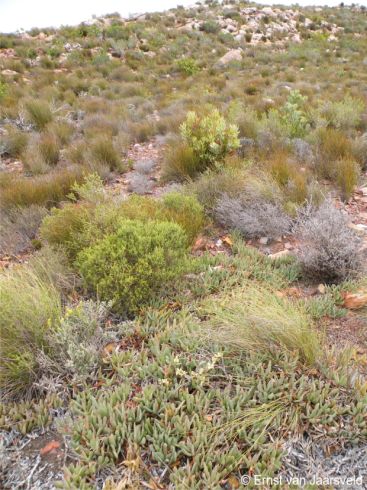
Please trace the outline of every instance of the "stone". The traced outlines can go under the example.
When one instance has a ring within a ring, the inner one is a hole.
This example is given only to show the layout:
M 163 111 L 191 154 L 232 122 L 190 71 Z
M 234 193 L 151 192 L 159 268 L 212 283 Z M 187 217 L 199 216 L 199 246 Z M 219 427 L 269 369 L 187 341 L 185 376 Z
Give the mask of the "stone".
M 343 301 L 343 306 L 348 309 L 360 309 L 366 306 L 367 306 L 367 292 L 362 290 L 355 293 L 344 293 L 343 295 L 344 303 Z
M 7 69 L 5 69 L 1 71 L 2 75 L 9 76 L 13 76 L 18 74 L 19 73 L 13 70 Z
M 221 58 L 219 59 L 217 64 L 221 66 L 225 66 L 235 61 L 241 61 L 242 59 L 242 50 L 240 49 L 231 49 Z
M 269 238 L 267 237 L 262 237 L 259 239 L 259 243 L 262 245 L 267 245 L 269 241 Z

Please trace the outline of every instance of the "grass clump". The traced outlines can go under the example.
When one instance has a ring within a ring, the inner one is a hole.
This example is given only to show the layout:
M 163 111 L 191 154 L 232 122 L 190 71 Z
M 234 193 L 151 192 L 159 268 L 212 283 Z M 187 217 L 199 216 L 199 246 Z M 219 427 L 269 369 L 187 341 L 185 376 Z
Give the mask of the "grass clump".
M 58 163 L 60 156 L 60 143 L 56 135 L 49 132 L 45 132 L 39 138 L 37 147 L 39 152 L 45 163 L 49 165 L 54 166 Z
M 31 178 L 23 177 L 16 177 L 9 180 L 2 190 L 0 198 L 0 206 L 6 209 L 18 206 L 19 207 L 28 206 L 33 204 L 38 205 L 42 205 L 49 207 L 58 203 L 69 193 L 74 183 L 83 181 L 84 177 L 83 169 L 76 167 L 53 172 L 44 176 L 39 176 Z
M 105 136 L 101 136 L 93 140 L 90 146 L 90 154 L 93 161 L 100 165 L 108 167 L 111 170 L 115 170 L 121 168 L 121 159 L 117 151 L 114 146 L 112 138 Z
M 287 300 L 277 297 L 274 291 L 263 287 L 250 285 L 249 287 L 243 287 L 204 303 L 203 314 L 209 317 L 206 323 L 212 335 L 220 341 L 242 351 L 265 352 L 275 352 L 279 349 L 292 353 L 296 353 L 303 362 L 313 365 L 322 361 L 322 349 L 317 333 L 313 330 L 311 319 L 302 308 Z
M 0 376 L 0 386 L 7 397 L 15 397 L 33 390 L 32 386 L 39 376 L 38 365 L 36 356 L 37 352 L 47 348 L 46 336 L 53 322 L 57 321 L 61 313 L 61 300 L 60 293 L 50 279 L 46 272 L 47 264 L 43 263 L 44 278 L 40 277 L 31 265 L 21 267 L 4 272 L 0 276 L 0 355 L 1 359 Z
M 87 286 L 102 298 L 113 302 L 115 310 L 121 313 L 129 315 L 135 313 L 155 295 L 164 284 L 165 286 L 182 272 L 185 261 L 187 246 L 187 239 L 183 230 L 177 224 L 165 222 L 143 222 L 127 220 L 120 225 L 117 232 L 101 240 L 97 244 L 82 251 L 79 255 L 77 261 L 78 268 Z
M 25 133 L 15 128 L 11 127 L 4 136 L 1 137 L 0 142 L 0 153 L 11 157 L 16 158 L 20 157 L 22 153 L 25 149 L 27 145 L 28 139 L 28 135 Z
M 350 158 L 344 158 L 337 161 L 335 165 L 335 178 L 336 182 L 340 189 L 342 198 L 347 201 L 351 197 L 353 192 L 355 188 L 358 183 L 360 175 L 360 167 L 356 161 Z
M 51 110 L 47 102 L 40 100 L 32 99 L 27 101 L 25 105 L 26 111 L 27 111 L 27 115 L 31 123 L 39 130 L 44 129 L 46 125 L 53 121 L 53 115 Z
M 163 166 L 162 177 L 164 181 L 183 181 L 195 177 L 198 172 L 197 160 L 194 153 L 193 149 L 186 145 L 185 143 L 174 141 L 168 147 Z

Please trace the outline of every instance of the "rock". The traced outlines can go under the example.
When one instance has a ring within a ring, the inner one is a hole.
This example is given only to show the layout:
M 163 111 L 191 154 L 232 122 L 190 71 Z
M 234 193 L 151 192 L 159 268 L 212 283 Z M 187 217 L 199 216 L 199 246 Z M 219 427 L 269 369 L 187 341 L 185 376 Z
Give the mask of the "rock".
M 268 257 L 273 260 L 275 260 L 283 258 L 289 255 L 290 255 L 290 251 L 286 249 L 279 252 L 272 254 L 271 253 Z
M 1 71 L 2 75 L 9 76 L 13 76 L 18 74 L 19 73 L 13 70 L 7 69 L 5 69 Z
M 242 59 L 242 50 L 240 49 L 231 49 L 221 58 L 219 60 L 217 64 L 220 66 L 225 66 L 235 61 L 241 61 Z
M 262 237 L 259 239 L 259 243 L 262 245 L 267 245 L 269 241 L 269 238 L 267 237 Z
M 344 303 L 343 301 L 343 306 L 348 309 L 360 309 L 366 306 L 367 306 L 367 292 L 362 290 L 355 293 L 344 293 L 343 295 Z
M 290 242 L 286 242 L 284 245 L 285 249 L 290 250 L 292 250 L 294 248 L 292 244 Z
M 366 232 L 367 230 L 367 225 L 361 224 L 348 223 L 350 224 L 348 226 L 359 234 L 362 234 Z
M 52 441 L 47 444 L 47 445 L 40 449 L 40 455 L 43 456 L 60 448 L 60 442 L 55 440 Z
M 203 251 L 207 250 L 209 246 L 209 242 L 208 238 L 200 236 L 197 240 L 196 240 L 192 248 L 192 252 Z
M 320 294 L 322 294 L 322 295 L 326 293 L 326 286 L 323 284 L 319 284 L 317 288 L 317 292 Z

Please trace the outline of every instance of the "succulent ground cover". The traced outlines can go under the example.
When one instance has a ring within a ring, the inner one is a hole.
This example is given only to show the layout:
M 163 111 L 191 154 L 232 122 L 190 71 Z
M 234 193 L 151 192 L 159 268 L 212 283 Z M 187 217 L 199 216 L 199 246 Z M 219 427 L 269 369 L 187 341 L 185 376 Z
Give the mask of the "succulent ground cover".
M 208 3 L 124 20 L 114 14 L 76 26 L 0 36 L 0 476 L 1 488 L 130 489 L 237 489 L 249 475 L 248 487 L 256 486 L 252 477 L 344 477 L 366 478 L 366 307 L 367 303 L 365 261 L 367 218 L 366 166 L 367 162 L 365 67 L 367 14 L 363 7 L 286 9 L 255 6 L 241 2 Z

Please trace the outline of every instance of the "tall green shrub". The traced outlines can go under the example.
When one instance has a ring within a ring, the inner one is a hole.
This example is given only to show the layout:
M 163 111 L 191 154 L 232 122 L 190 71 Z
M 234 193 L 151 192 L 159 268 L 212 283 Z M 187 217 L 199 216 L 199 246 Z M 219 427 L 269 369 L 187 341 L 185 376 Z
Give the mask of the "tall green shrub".
M 102 300 L 113 301 L 115 310 L 120 313 L 130 315 L 135 313 L 154 296 L 163 287 L 183 270 L 187 246 L 187 239 L 183 230 L 177 224 L 165 222 L 143 222 L 127 220 L 120 225 L 117 232 L 108 236 L 80 253 L 77 260 L 77 265 L 86 285 L 98 295 Z

